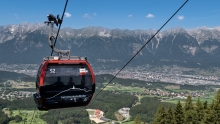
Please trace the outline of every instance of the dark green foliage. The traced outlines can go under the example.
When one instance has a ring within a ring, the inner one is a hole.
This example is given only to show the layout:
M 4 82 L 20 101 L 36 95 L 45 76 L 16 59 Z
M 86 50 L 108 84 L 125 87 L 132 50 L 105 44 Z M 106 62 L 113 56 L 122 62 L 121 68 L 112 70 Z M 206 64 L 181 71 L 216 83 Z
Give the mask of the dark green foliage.
M 141 121 L 139 116 L 137 115 L 134 120 L 134 123 L 132 124 L 141 124 Z
M 6 106 L 10 105 L 10 101 L 6 100 L 0 99 L 0 124 L 6 124 L 13 118 L 7 118 L 9 117 L 5 114 L 4 113 L 2 110 L 2 109 L 8 107 Z
M 135 96 L 128 95 L 122 94 L 114 94 L 111 92 L 107 91 L 103 91 L 95 98 L 97 99 L 93 99 L 87 108 L 95 109 L 99 109 L 102 111 L 104 111 L 105 115 L 106 118 L 115 119 L 114 112 L 123 107 L 131 107 L 134 102 L 137 101 L 137 97 Z M 45 114 L 41 116 L 42 119 L 51 124 L 57 124 L 60 119 L 62 123 L 66 124 L 70 124 L 74 123 L 72 122 L 85 124 L 90 123 L 88 112 L 84 109 L 80 108 L 67 108 L 69 109 L 64 109 L 50 110 Z M 98 90 L 97 90 L 96 93 L 100 91 Z M 95 93 L 94 97 L 96 95 Z
M 208 109 L 208 101 L 206 100 L 203 105 L 204 109 L 203 107 L 204 110 Z
M 206 90 L 206 86 L 202 85 L 195 85 L 183 84 L 185 85 L 180 85 L 180 89 L 185 90 L 195 91 L 198 90 Z M 211 87 L 211 85 L 206 85 L 209 87 Z M 217 87 L 219 87 L 218 85 Z
M 204 107 L 202 103 L 198 97 L 197 103 L 196 101 L 196 106 L 195 110 L 197 115 L 196 122 L 200 122 L 201 123 L 204 117 Z
M 220 123 L 220 91 L 219 89 L 215 97 L 214 106 L 214 112 L 216 119 L 216 123 Z
M 14 118 L 17 123 L 21 121 L 22 121 L 22 117 L 18 115 L 17 114 Z
M 163 106 L 160 106 L 156 114 L 156 116 L 153 122 L 153 124 L 166 124 L 166 114 L 167 114 Z
M 196 118 L 197 120 L 197 114 L 195 110 L 189 110 L 185 111 L 185 122 L 188 123 L 196 123 L 197 122 Z
M 173 111 L 172 110 L 171 106 L 169 106 L 169 107 L 166 112 L 165 110 L 166 109 L 162 106 L 161 105 L 157 112 L 155 116 L 154 121 L 153 120 L 152 124 L 176 124 L 176 120 L 175 120 Z
M 180 99 L 177 104 L 174 112 L 175 118 L 175 120 L 177 124 L 181 124 L 185 122 L 185 117 L 182 105 L 181 106 Z
M 109 91 L 102 91 L 96 98 L 92 100 L 88 106 L 88 108 L 95 109 L 99 109 L 105 112 L 105 117 L 106 117 L 110 119 L 116 119 L 114 115 L 114 112 L 118 111 L 118 109 L 125 107 L 132 107 L 132 106 L 138 98 L 135 96 L 123 94 L 115 94 Z M 96 91 L 97 93 L 100 91 Z
M 29 98 L 20 99 L 11 101 L 11 103 L 9 107 L 11 110 L 24 109 L 28 110 L 32 110 L 35 109 L 35 105 L 36 107 L 33 97 L 27 97 Z
M 21 88 L 17 89 L 12 89 L 15 91 L 23 91 L 36 92 L 36 88 Z
M 146 103 L 155 102 L 162 103 L 159 101 L 159 97 L 145 97 L 140 100 L 141 103 Z
M 216 103 L 220 104 L 220 90 L 218 90 L 216 95 L 215 98 Z
M 167 124 L 176 124 L 175 117 L 174 119 L 174 114 L 171 107 L 170 105 L 166 113 L 165 122 Z
M 12 80 L 16 80 L 24 78 L 25 80 L 29 80 L 32 79 L 33 81 L 33 78 L 31 76 L 23 74 L 13 72 L 5 71 L 0 71 L 0 83 L 1 81 Z
M 11 101 L 0 99 L 0 109 L 7 108 L 5 107 L 10 108 L 10 110 L 24 109 L 29 110 L 33 110 L 35 108 L 35 104 L 33 98 L 31 97 L 27 97 L 29 98 L 20 99 Z
M 6 116 L 3 111 L 0 110 L 0 124 L 6 124 L 10 121 L 8 117 L 7 118 L 7 114 Z
M 184 108 L 185 111 L 192 110 L 194 109 L 192 101 L 192 97 L 190 95 L 188 96 L 187 97 Z
M 186 123 L 193 123 L 197 117 L 196 118 L 197 114 L 196 116 L 196 110 L 195 112 L 194 107 L 192 102 L 192 98 L 190 95 L 186 97 L 188 98 L 186 99 L 184 108 L 185 112 L 185 119 Z
M 213 110 L 214 110 L 214 107 L 215 101 L 213 100 L 209 108 Z
M 164 108 L 168 108 L 171 105 L 173 108 L 175 105 L 176 104 L 164 103 L 160 102 L 158 97 L 145 97 L 141 99 L 141 104 L 139 104 L 131 108 L 130 112 L 131 118 L 131 120 L 134 120 L 137 114 L 138 116 L 139 114 L 140 119 L 144 122 L 152 122 L 155 114 L 156 113 L 159 106 L 162 105 L 166 107 Z
M 85 109 L 81 108 L 68 108 L 64 109 L 59 109 L 53 110 L 49 110 L 48 113 L 41 115 L 41 118 L 47 122 L 49 124 L 58 124 L 58 121 L 60 121 L 64 124 L 80 123 L 85 124 L 89 124 L 90 122 L 88 113 Z
M 208 106 L 208 102 L 206 101 L 203 103 L 202 103 L 199 98 L 195 104 L 192 103 L 192 99 L 191 96 L 188 96 L 185 102 L 185 106 L 183 108 L 179 100 L 177 104 L 174 113 L 175 120 L 177 124 L 185 124 L 183 123 L 190 124 L 219 124 L 220 122 L 220 89 L 217 93 L 215 98 L 212 103 Z M 164 120 L 162 119 L 163 115 L 163 109 L 161 108 L 159 108 L 158 112 L 155 117 L 154 119 L 154 123 L 163 123 Z M 173 119 L 167 119 L 168 120 L 164 122 L 169 123 L 176 123 L 171 120 Z M 168 114 L 168 112 L 171 109 L 168 109 L 166 116 L 166 118 L 168 118 L 168 116 L 173 114 Z M 171 117 L 169 117 L 169 118 L 173 118 Z
M 0 109 L 2 109 L 8 107 L 8 105 L 12 104 L 11 103 L 10 101 L 6 100 L 0 99 Z
M 209 110 L 207 111 L 206 111 L 203 121 L 205 124 L 215 124 L 216 123 L 216 119 L 215 112 L 214 110 Z

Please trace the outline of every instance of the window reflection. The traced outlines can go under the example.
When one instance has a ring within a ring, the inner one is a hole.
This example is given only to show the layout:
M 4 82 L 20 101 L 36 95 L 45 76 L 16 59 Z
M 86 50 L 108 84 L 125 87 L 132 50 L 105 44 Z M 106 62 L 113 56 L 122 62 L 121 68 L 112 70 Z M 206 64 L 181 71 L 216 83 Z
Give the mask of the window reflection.
M 84 88 L 92 89 L 92 78 L 91 73 L 86 64 L 76 65 L 72 65 L 74 64 L 68 65 L 55 64 L 51 65 L 48 65 L 45 76 L 44 84 L 45 86 L 49 85 L 54 86 L 63 86 L 61 85 L 73 87 Z

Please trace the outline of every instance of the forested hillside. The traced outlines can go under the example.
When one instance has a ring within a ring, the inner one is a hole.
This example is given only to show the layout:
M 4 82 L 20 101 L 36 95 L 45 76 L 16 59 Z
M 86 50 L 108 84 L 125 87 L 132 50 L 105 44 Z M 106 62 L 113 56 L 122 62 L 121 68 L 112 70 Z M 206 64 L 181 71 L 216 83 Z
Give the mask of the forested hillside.
M 36 78 L 34 77 L 32 77 L 28 75 L 18 73 L 6 71 L 0 71 L 0 82 L 8 80 L 18 80 L 18 79 L 26 81 L 34 81 L 32 80 Z
M 107 91 L 102 91 L 102 93 L 101 93 L 95 98 L 93 100 L 88 106 L 87 108 L 98 109 L 104 111 L 105 115 L 105 117 L 115 120 L 116 120 L 116 118 L 113 113 L 117 111 L 119 109 L 125 107 L 129 107 L 129 108 L 137 102 L 138 98 L 135 96 L 123 94 L 112 94 L 111 92 Z M 96 95 L 97 94 L 93 95 L 96 96 Z M 98 91 L 97 92 L 98 94 Z
M 181 124 L 185 123 L 190 124 L 202 124 L 200 123 L 209 124 L 216 124 L 220 123 L 220 91 L 219 89 L 215 97 L 215 98 L 212 103 L 208 103 L 207 101 L 203 103 L 202 103 L 199 98 L 195 104 L 192 103 L 192 97 L 190 96 L 188 96 L 185 102 L 186 103 L 182 105 L 179 101 L 174 109 L 174 110 L 170 108 L 166 109 L 162 106 L 158 109 L 157 114 L 156 114 L 154 119 L 153 124 L 167 124 L 165 123 L 174 124 Z
M 54 124 L 63 123 L 67 124 L 78 123 L 86 123 L 90 122 L 89 117 L 90 112 L 85 109 L 98 109 L 104 112 L 104 117 L 109 119 L 113 121 L 117 121 L 119 122 L 123 120 L 130 121 L 127 123 L 131 123 L 135 120 L 140 120 L 147 123 L 153 122 L 155 121 L 154 117 L 156 118 L 161 116 L 154 116 L 160 106 L 160 112 L 164 112 L 163 116 L 165 116 L 161 118 L 173 118 L 179 114 L 173 115 L 174 111 L 177 107 L 182 106 L 183 112 L 187 112 L 184 107 L 186 106 L 184 100 L 185 96 L 189 94 L 193 94 L 191 102 L 193 109 L 192 113 L 198 112 L 197 107 L 200 103 L 200 101 L 195 102 L 197 98 L 200 97 L 203 105 L 204 110 L 202 117 L 207 119 L 205 121 L 211 120 L 212 114 L 215 112 L 212 106 L 218 106 L 216 102 L 213 103 L 211 102 L 218 86 L 210 85 L 198 86 L 200 85 L 183 85 L 167 83 L 159 82 L 149 82 L 132 79 L 127 79 L 117 78 L 111 83 L 102 91 L 101 90 L 110 80 L 114 76 L 106 74 L 107 75 L 96 75 L 96 91 L 93 98 L 90 103 L 87 107 L 77 108 L 70 108 L 64 109 L 50 110 L 47 112 L 41 112 L 36 110 L 34 115 L 35 105 L 34 100 L 30 94 L 27 99 L 25 94 L 24 98 L 15 97 L 15 95 L 13 99 L 0 99 L 0 107 L 3 112 L 0 113 L 0 123 L 16 122 L 31 122 L 33 117 L 33 122 L 40 121 L 43 123 Z M 21 90 L 21 92 L 25 92 L 29 91 L 34 92 L 37 90 L 34 87 L 28 88 L 23 87 L 19 88 L 13 87 L 7 82 L 1 84 L 1 93 L 9 96 L 11 95 L 18 94 Z M 118 114 L 121 108 L 129 108 L 129 118 L 127 119 Z M 177 100 L 181 100 L 181 105 L 179 102 L 176 106 Z M 118 115 L 121 116 L 122 120 L 117 119 Z M 185 116 L 188 114 L 184 114 L 184 122 L 186 118 Z M 209 101 L 205 103 L 202 102 L 205 100 Z M 181 95 L 181 98 L 176 96 Z M 197 114 L 196 116 L 192 118 L 197 118 Z M 214 101 L 217 101 L 215 97 Z M 213 111 L 205 112 L 209 110 Z M 169 116 L 166 113 L 170 113 Z M 208 112 L 209 114 L 203 114 Z M 204 122 L 201 119 L 200 122 Z
M 169 105 L 170 106 L 174 107 L 175 105 L 176 104 L 165 103 L 158 101 L 158 98 L 156 97 L 146 97 L 141 99 L 141 104 L 135 106 L 131 108 L 130 112 L 131 118 L 131 120 L 134 120 L 136 116 L 139 116 L 141 120 L 145 122 L 149 122 L 153 121 L 154 114 L 156 113 L 158 107 L 162 105 L 166 107 L 167 109 Z

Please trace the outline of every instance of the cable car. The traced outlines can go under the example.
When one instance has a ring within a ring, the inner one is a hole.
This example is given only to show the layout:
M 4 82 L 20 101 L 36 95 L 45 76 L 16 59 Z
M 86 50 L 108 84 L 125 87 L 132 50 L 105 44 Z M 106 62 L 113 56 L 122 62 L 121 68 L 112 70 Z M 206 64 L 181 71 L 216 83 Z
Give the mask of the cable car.
M 37 93 L 34 94 L 34 99 L 38 109 L 41 110 L 46 110 L 60 108 L 72 107 L 85 106 L 89 103 L 92 98 L 93 94 L 95 90 L 95 80 L 93 72 L 91 67 L 87 61 L 86 58 L 82 57 L 71 56 L 67 57 L 68 56 L 61 57 L 55 56 L 51 56 L 46 58 L 45 59 L 41 64 L 38 71 L 37 76 L 36 83 Z
M 87 57 L 69 56 L 70 50 L 59 50 L 54 47 L 56 42 L 52 43 L 55 38 L 53 35 L 53 30 L 54 24 L 59 25 L 63 22 L 58 16 L 56 17 L 49 13 L 48 17 L 48 21 L 45 21 L 46 25 L 50 25 L 49 39 L 48 40 L 50 46 L 54 52 L 58 53 L 58 56 L 52 56 L 52 52 L 50 57 L 45 57 L 38 70 L 36 81 L 36 85 L 37 93 L 33 94 L 34 100 L 38 109 L 41 110 L 47 110 L 60 108 L 84 106 L 88 105 L 95 91 L 95 80 L 93 71 L 90 65 L 87 61 Z M 58 32 L 59 34 L 59 29 Z

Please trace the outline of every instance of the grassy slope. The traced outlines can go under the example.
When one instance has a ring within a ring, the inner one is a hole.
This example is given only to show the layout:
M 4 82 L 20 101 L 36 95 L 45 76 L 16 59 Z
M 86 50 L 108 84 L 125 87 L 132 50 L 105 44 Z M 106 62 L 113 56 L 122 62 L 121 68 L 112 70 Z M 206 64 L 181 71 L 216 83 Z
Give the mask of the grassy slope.
M 25 122 L 30 123 L 31 123 L 32 118 L 34 113 L 34 110 L 20 110 L 20 113 L 19 110 L 13 110 L 10 116 L 14 116 L 14 118 L 17 114 L 18 115 L 22 117 L 22 121 L 19 123 L 24 123 L 24 121 L 25 120 L 26 120 Z M 46 122 L 39 118 L 41 114 L 43 114 L 46 112 L 43 112 L 36 110 L 35 113 L 32 123 L 36 123 L 37 122 L 39 124 L 46 124 Z M 17 124 L 14 120 L 12 121 L 10 121 L 9 124 Z

